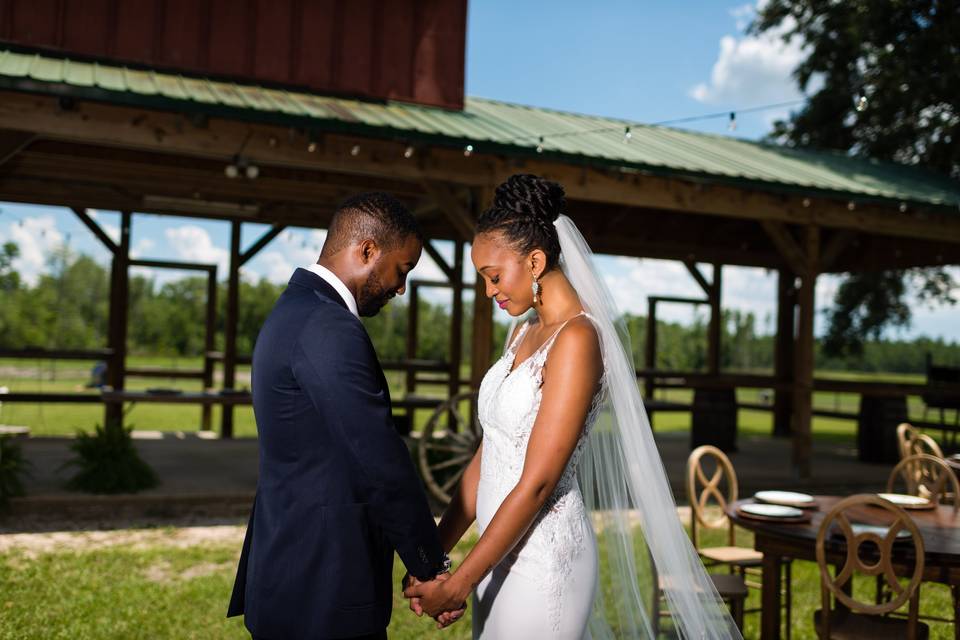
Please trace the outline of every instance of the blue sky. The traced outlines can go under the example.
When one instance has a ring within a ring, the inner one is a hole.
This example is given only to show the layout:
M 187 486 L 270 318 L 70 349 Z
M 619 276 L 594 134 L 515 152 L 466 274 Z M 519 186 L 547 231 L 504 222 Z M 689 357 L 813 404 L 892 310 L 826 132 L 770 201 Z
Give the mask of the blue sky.
M 645 124 L 740 110 L 802 99 L 789 74 L 803 54 L 799 44 L 783 44 L 775 35 L 758 38 L 743 34 L 753 10 L 752 4 L 716 1 L 656 2 L 605 1 L 592 4 L 567 0 L 510 2 L 477 0 L 469 3 L 466 82 L 468 95 L 570 111 L 619 117 Z M 29 280 L 44 270 L 51 247 L 63 242 L 106 263 L 106 252 L 70 212 L 54 208 L 0 203 L 0 241 L 16 239 L 24 254 L 17 266 Z M 229 237 L 228 223 L 137 214 L 134 219 L 132 242 L 134 256 L 218 263 L 225 272 Z M 645 314 L 647 295 L 698 296 L 701 292 L 680 263 L 601 256 L 601 268 L 624 310 Z M 244 277 L 286 282 L 294 267 L 314 261 L 324 238 L 323 231 L 291 230 L 272 242 L 246 266 Z M 776 277 L 759 269 L 725 268 L 723 306 L 754 312 L 760 330 L 773 330 Z M 732 131 L 727 116 L 683 123 L 682 127 L 705 132 L 756 139 L 767 133 L 773 120 L 788 114 L 786 107 L 738 115 Z M 915 308 L 913 328 L 892 335 L 908 337 L 922 334 L 960 341 L 960 312 L 955 308 L 937 309 Z M 818 308 L 826 308 L 837 286 L 837 278 L 821 277 L 818 281 Z M 693 318 L 689 307 L 664 307 L 664 318 L 685 322 Z M 441 274 L 425 255 L 414 275 L 435 280 Z M 116 233 L 118 214 L 98 211 L 97 219 L 111 233 Z M 243 245 L 251 244 L 266 227 L 244 225 Z M 159 281 L 182 276 L 183 272 L 153 272 Z

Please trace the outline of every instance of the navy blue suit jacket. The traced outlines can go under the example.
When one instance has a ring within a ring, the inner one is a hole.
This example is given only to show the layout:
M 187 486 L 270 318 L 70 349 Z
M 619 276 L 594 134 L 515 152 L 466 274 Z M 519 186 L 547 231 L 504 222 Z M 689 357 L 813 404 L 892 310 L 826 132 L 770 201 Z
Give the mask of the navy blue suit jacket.
M 252 368 L 252 394 L 259 441 L 259 482 L 227 616 L 244 614 L 246 627 L 256 636 L 277 640 L 351 637 L 381 631 L 388 625 L 392 608 L 392 572 L 394 549 L 413 576 L 431 578 L 441 565 L 443 553 L 425 495 L 407 449 L 394 427 L 387 384 L 367 332 L 333 287 L 309 270 L 297 269 L 256 338 Z

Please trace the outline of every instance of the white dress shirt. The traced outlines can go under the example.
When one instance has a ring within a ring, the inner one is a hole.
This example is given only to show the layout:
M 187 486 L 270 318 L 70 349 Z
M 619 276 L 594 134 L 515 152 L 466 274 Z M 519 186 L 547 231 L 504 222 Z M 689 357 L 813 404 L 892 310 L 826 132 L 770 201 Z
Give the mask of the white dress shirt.
M 319 264 L 314 263 L 304 268 L 316 274 L 332 286 L 338 293 L 344 301 L 347 307 L 353 315 L 359 318 L 357 303 L 353 295 L 344 283 L 333 272 Z

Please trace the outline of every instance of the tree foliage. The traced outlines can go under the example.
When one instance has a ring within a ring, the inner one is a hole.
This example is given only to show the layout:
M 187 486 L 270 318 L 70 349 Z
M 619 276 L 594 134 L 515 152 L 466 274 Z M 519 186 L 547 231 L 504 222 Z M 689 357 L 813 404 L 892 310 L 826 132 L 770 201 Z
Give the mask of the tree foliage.
M 786 40 L 797 38 L 804 43 L 806 56 L 793 72 L 800 88 L 809 95 L 805 105 L 786 120 L 776 122 L 769 138 L 784 144 L 799 147 L 836 150 L 870 158 L 915 165 L 960 179 L 960 31 L 960 3 L 950 0 L 906 0 L 875 2 L 868 0 L 771 0 L 763 5 L 750 28 L 752 33 L 781 33 Z M 862 354 L 865 340 L 882 334 L 888 328 L 909 325 L 912 316 L 908 300 L 915 293 L 922 300 L 954 305 L 956 284 L 946 270 L 938 267 L 899 272 L 849 274 L 840 286 L 829 314 L 830 325 L 824 345 L 829 355 Z

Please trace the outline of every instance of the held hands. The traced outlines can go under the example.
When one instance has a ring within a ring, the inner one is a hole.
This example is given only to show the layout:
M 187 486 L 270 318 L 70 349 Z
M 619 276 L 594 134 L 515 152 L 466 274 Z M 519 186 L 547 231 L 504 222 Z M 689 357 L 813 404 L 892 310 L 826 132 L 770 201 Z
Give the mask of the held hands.
M 466 596 L 457 586 L 457 580 L 450 580 L 451 573 L 438 574 L 432 581 L 422 582 L 413 577 L 408 575 L 404 581 L 404 596 L 410 600 L 410 608 L 416 615 L 420 616 L 426 613 L 436 620 L 438 629 L 445 628 L 462 617 L 466 609 Z

